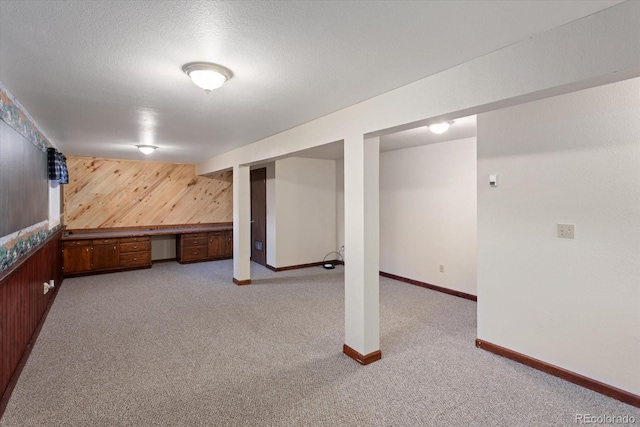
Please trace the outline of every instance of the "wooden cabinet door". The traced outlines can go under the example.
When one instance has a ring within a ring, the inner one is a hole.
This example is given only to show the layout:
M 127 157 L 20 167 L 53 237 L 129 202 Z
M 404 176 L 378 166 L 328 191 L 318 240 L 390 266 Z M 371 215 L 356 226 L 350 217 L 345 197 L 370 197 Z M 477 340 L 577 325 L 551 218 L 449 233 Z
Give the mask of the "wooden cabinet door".
M 209 258 L 228 258 L 233 256 L 233 231 L 214 231 L 209 234 Z
M 119 265 L 119 258 L 118 243 L 109 243 L 107 244 L 94 244 L 92 254 L 93 265 L 92 266 L 93 270 L 99 270 L 117 268 Z
M 216 258 L 223 257 L 226 251 L 226 243 L 227 245 L 226 237 L 224 232 L 209 232 L 208 247 L 208 256 L 212 258 Z
M 209 257 L 214 258 L 223 258 L 228 256 L 229 247 L 228 249 L 229 242 L 227 231 L 216 231 L 209 233 L 209 248 L 208 253 Z
M 91 270 L 91 263 L 92 259 L 91 252 L 91 245 L 79 246 L 71 246 L 65 245 L 63 255 L 63 265 L 64 273 L 66 274 L 89 271 Z
M 234 231 L 231 230 L 227 231 L 227 233 L 226 242 L 227 240 L 225 256 L 229 257 L 233 257 L 233 232 Z

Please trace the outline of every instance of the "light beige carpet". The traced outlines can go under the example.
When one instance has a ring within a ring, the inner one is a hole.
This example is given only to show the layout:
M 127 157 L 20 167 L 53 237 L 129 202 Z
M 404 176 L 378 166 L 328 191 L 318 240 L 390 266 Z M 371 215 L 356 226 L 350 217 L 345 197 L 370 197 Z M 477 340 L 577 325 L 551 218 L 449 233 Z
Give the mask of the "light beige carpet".
M 640 424 L 640 410 L 476 348 L 476 303 L 381 277 L 381 347 L 384 359 L 364 367 L 342 354 L 344 327 L 344 288 L 343 266 L 329 272 L 319 267 L 276 273 L 256 265 L 252 266 L 253 285 L 240 287 L 231 283 L 231 260 L 185 265 L 174 263 L 155 264 L 152 269 L 65 280 L 0 423 L 4 426 L 472 426 L 575 426 L 575 414 L 633 415 Z

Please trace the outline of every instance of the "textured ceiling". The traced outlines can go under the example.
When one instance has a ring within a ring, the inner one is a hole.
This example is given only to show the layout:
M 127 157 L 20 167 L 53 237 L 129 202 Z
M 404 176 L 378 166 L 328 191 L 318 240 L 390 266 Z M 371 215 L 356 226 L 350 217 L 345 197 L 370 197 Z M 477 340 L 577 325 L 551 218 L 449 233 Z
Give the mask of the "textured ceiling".
M 263 138 L 385 92 L 611 6 L 619 1 L 530 1 L 316 2 L 80 1 L 0 1 L 0 80 L 29 111 L 45 133 L 68 155 L 188 162 L 196 162 Z M 182 64 L 194 61 L 217 62 L 231 69 L 235 76 L 222 88 L 207 95 L 181 72 Z M 145 158 L 132 145 L 147 142 L 161 147 L 156 153 Z

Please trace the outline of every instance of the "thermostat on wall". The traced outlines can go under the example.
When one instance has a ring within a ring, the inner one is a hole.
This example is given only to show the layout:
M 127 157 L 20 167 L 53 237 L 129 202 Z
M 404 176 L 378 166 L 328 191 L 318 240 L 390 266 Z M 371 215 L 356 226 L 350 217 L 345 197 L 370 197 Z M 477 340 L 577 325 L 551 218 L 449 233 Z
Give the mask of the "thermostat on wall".
M 490 175 L 489 179 L 489 183 L 490 187 L 496 187 L 498 186 L 497 175 Z

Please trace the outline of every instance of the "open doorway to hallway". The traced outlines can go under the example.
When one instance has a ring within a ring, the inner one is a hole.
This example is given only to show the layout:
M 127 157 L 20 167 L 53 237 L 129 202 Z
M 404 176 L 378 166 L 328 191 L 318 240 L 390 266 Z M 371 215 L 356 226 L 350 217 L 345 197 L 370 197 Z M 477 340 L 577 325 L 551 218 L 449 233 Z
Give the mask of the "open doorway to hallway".
M 266 224 L 266 218 L 267 214 L 266 205 L 266 168 L 251 170 L 250 174 L 251 190 L 251 256 L 251 260 L 266 267 L 267 259 L 266 253 L 267 249 L 266 237 L 267 239 Z

